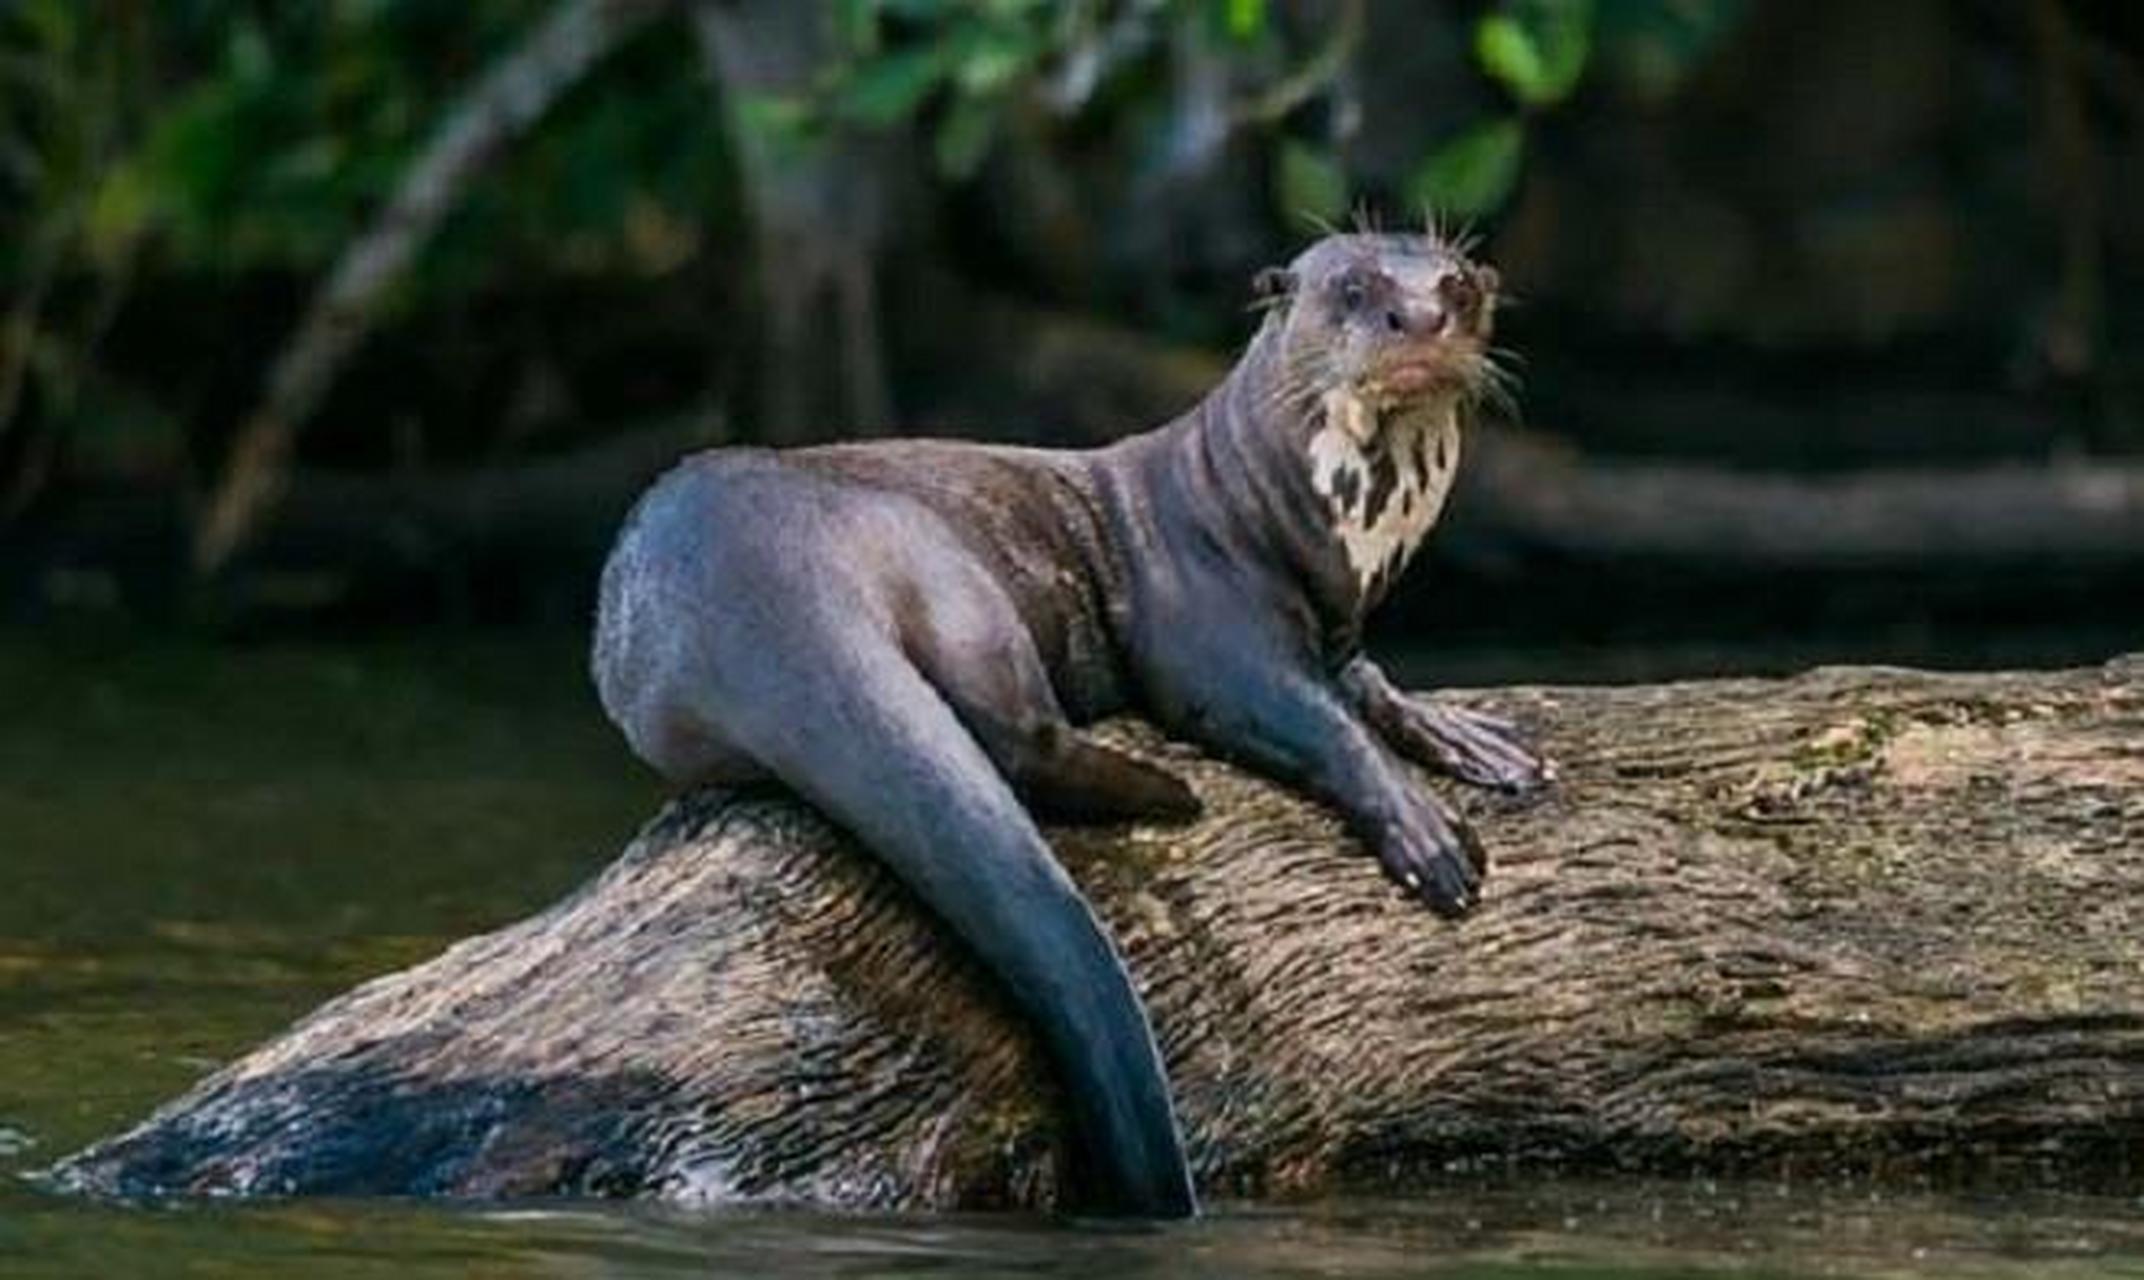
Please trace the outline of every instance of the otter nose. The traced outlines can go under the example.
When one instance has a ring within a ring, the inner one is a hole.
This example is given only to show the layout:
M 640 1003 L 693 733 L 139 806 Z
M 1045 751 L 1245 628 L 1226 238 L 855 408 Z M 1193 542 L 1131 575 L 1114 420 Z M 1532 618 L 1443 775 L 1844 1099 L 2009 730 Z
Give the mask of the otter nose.
M 1396 302 L 1385 311 L 1384 322 L 1387 331 L 1395 335 L 1421 337 L 1442 337 L 1451 329 L 1453 316 L 1445 300 L 1441 296 L 1435 299 L 1410 305 L 1405 302 Z

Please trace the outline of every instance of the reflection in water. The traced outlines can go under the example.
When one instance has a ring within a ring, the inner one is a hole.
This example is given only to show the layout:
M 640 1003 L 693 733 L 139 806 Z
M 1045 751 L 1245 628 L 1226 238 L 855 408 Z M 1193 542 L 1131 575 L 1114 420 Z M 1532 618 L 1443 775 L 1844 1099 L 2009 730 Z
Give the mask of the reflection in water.
M 680 1213 L 633 1207 L 444 1208 L 372 1202 L 110 1208 L 23 1194 L 0 1194 L 0 1270 L 131 1276 L 181 1258 L 217 1275 L 397 1276 L 404 1280 L 492 1274 L 627 1277 L 702 1276 L 1153 1276 L 1160 1277 L 1873 1275 L 2144 1276 L 2144 1204 L 2047 1195 L 1990 1200 L 1759 1185 L 1551 1183 L 1489 1190 L 1461 1188 L 1405 1202 L 1340 1202 L 1262 1211 L 1221 1207 L 1204 1221 L 1163 1226 L 1007 1218 L 836 1217 L 781 1211 Z
M 830 1217 L 793 1212 L 684 1213 L 636 1206 L 442 1207 L 386 1201 L 112 1207 L 49 1195 L 24 1180 L 25 1171 L 125 1123 L 337 991 L 533 909 L 602 865 L 655 806 L 657 791 L 616 746 L 586 692 L 576 640 L 254 650 L 67 646 L 0 638 L 0 673 L 12 702 L 0 730 L 0 1276 L 194 1274 L 241 1277 L 682 1276 L 1213 1276 L 2013 1274 L 2144 1277 L 2144 1197 L 1945 1197 L 1838 1187 L 1637 1183 L 1460 1184 L 1404 1201 L 1221 1209 L 1200 1223 L 1159 1227 L 999 1218 Z

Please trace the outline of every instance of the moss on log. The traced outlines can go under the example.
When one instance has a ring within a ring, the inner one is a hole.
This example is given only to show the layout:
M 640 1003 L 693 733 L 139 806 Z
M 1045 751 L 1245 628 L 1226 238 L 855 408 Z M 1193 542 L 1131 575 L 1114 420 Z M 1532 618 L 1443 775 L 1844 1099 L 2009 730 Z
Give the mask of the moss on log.
M 1590 689 L 1514 689 L 1468 698 L 1533 725 L 1565 766 L 1562 786 L 1536 805 L 1461 794 L 1497 858 L 1485 908 L 1456 927 L 1406 903 L 1319 808 L 1126 722 L 1106 732 L 1190 777 L 1209 809 L 1194 827 L 1057 831 L 1057 848 L 1121 940 L 1163 1041 L 1199 1179 L 1211 1195 L 1274 1196 L 1402 1186 L 1489 1162 L 1523 1167 L 1964 1176 L 2011 1172 L 2122 1176 L 2144 1139 L 2144 659 L 2079 672 L 1958 676 L 1846 668 L 1789 679 Z M 1037 1055 L 986 980 L 872 863 L 800 806 L 778 797 L 704 794 L 673 803 L 601 877 L 556 907 L 343 996 L 121 1136 L 68 1159 L 56 1172 L 67 1186 L 123 1192 L 521 1194 L 606 1193 L 918 1208 L 1050 1204 L 1061 1183 L 1059 1109 Z

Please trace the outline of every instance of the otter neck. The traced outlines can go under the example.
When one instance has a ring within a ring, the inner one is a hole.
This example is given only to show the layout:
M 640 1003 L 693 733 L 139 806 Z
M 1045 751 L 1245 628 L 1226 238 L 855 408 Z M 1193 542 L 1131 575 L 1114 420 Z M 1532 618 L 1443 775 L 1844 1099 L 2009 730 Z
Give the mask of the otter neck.
M 1381 412 L 1357 397 L 1335 392 L 1307 402 L 1291 394 L 1282 332 L 1270 321 L 1260 329 L 1228 376 L 1192 411 L 1160 430 L 1126 443 L 1137 449 L 1145 489 L 1175 494 L 1169 509 L 1187 514 L 1211 542 L 1255 555 L 1275 569 L 1320 621 L 1336 650 L 1353 649 L 1363 614 L 1382 598 L 1439 514 L 1459 457 L 1459 417 L 1456 403 L 1448 400 Z

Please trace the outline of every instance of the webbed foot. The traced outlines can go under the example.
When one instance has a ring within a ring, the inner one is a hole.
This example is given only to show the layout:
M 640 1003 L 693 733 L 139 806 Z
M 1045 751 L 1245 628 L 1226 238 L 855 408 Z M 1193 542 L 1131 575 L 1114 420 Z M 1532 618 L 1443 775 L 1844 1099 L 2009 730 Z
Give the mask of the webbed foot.
M 1401 750 L 1422 764 L 1466 783 L 1520 796 L 1535 794 L 1547 788 L 1557 776 L 1554 764 L 1529 746 L 1517 724 L 1503 717 L 1421 697 L 1396 694 L 1381 727 Z
M 1341 680 L 1362 716 L 1392 748 L 1419 764 L 1467 783 L 1521 796 L 1537 794 L 1556 779 L 1555 765 L 1528 745 L 1518 725 L 1505 718 L 1405 692 L 1399 688 L 1367 657 L 1358 656 L 1341 672 Z

